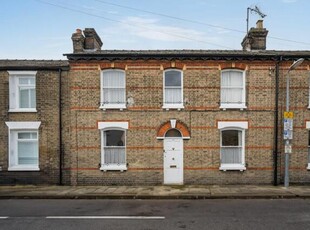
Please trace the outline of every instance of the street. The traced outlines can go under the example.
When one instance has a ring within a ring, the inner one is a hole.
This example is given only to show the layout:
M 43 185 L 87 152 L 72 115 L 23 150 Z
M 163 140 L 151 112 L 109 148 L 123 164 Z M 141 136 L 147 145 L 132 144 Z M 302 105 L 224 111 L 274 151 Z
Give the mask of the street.
M 242 200 L 235 199 L 209 200 L 47 200 L 0 200 L 0 229 L 35 229 L 111 229 L 115 230 L 122 229 L 148 230 L 163 229 L 248 229 L 254 230 L 259 229 L 310 229 L 310 200 L 298 199 L 293 199 L 285 200 L 281 199 L 273 200 L 260 199 Z

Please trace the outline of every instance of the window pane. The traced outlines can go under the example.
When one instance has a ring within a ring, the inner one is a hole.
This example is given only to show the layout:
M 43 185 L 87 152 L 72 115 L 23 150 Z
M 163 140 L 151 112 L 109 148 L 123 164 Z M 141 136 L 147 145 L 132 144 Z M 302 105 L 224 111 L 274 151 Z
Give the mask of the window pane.
M 18 133 L 18 139 L 30 139 L 31 137 L 31 133 Z
M 18 142 L 18 164 L 38 164 L 38 148 L 37 143 L 36 141 L 32 141 L 30 142 Z
M 114 148 L 109 147 L 105 147 L 104 150 L 104 163 L 107 164 L 124 164 L 126 163 L 125 158 L 125 148 L 123 147 L 112 147 Z
M 106 104 L 125 104 L 125 89 L 121 88 L 113 88 L 111 89 L 105 88 L 103 92 L 103 103 Z
M 222 72 L 222 86 L 226 87 L 230 86 L 231 87 L 243 87 L 243 74 L 242 72 L 230 71 L 224 71 L 226 72 Z
M 176 129 L 171 129 L 167 131 L 165 137 L 182 137 L 181 133 Z
M 19 84 L 29 85 L 28 84 L 28 78 L 19 78 Z
M 35 85 L 35 78 L 30 78 L 30 83 L 31 85 Z
M 242 132 L 237 130 L 225 130 L 223 131 L 222 132 L 222 146 L 241 146 L 241 136 Z
M 177 71 L 168 71 L 166 72 L 165 73 L 165 86 L 180 86 L 181 88 L 181 72 Z
M 308 132 L 308 146 L 310 146 L 310 129 Z
M 106 88 L 115 88 L 113 87 L 120 88 L 124 88 L 125 86 L 125 76 L 124 72 L 118 71 L 106 71 L 108 72 L 103 72 L 103 87 Z
M 28 108 L 30 107 L 29 102 L 29 89 L 26 89 L 20 88 L 19 97 L 20 108 Z
M 30 106 L 28 107 L 32 108 L 36 108 L 36 93 L 35 89 L 30 89 Z
M 222 147 L 221 150 L 221 163 L 224 164 L 242 164 L 242 147 Z
M 243 89 L 222 89 L 221 96 L 221 102 L 224 103 L 242 103 L 242 93 Z
M 166 89 L 165 90 L 165 103 L 175 104 L 179 104 L 182 103 L 182 90 L 181 88 L 177 88 L 173 89 L 170 88 Z
M 105 131 L 105 146 L 125 146 L 125 132 L 120 130 L 107 130 L 109 131 Z
M 19 132 L 18 135 L 18 139 L 37 139 L 37 133 L 35 132 Z

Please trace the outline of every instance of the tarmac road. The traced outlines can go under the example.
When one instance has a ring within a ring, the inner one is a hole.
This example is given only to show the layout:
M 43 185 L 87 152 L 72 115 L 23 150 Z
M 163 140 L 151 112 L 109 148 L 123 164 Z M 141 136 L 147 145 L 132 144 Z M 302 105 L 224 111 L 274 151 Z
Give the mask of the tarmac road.
M 310 229 L 310 200 L 298 199 L 281 199 L 273 200 L 261 199 L 241 200 L 237 199 L 197 200 L 48 200 L 17 200 L 12 199 L 8 200 L 0 200 L 0 229 L 29 229 L 33 230 L 40 229 L 108 229 L 116 230 L 121 229 L 131 230 L 180 229 L 249 229 L 253 230 L 260 229 L 279 229 L 283 230 L 288 229 Z

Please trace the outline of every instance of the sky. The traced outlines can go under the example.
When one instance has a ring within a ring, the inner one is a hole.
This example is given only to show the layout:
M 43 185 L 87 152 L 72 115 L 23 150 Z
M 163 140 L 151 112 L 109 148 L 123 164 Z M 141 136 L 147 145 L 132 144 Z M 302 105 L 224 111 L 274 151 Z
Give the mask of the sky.
M 267 15 L 264 19 L 264 27 L 269 31 L 267 39 L 267 50 L 310 50 L 310 31 L 309 27 L 310 17 L 310 0 L 305 0 L 1 0 L 0 27 L 1 31 L 0 54 L 0 59 L 66 59 L 63 54 L 72 52 L 72 45 L 71 36 L 77 29 L 94 28 L 103 42 L 103 49 L 147 50 L 162 49 L 196 49 L 219 50 L 238 50 L 242 48 L 240 44 L 246 33 L 247 8 L 259 7 L 262 13 Z M 249 27 L 255 27 L 257 20 L 262 18 L 252 11 L 249 15 Z

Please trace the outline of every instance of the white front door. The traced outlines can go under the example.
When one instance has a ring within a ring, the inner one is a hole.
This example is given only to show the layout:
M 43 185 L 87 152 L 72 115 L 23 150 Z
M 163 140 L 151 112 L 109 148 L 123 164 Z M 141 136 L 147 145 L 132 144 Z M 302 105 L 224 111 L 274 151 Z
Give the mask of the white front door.
M 181 138 L 165 138 L 164 141 L 164 184 L 183 184 L 183 139 Z

